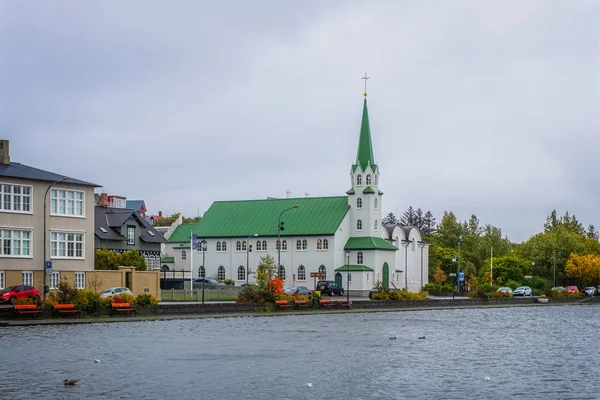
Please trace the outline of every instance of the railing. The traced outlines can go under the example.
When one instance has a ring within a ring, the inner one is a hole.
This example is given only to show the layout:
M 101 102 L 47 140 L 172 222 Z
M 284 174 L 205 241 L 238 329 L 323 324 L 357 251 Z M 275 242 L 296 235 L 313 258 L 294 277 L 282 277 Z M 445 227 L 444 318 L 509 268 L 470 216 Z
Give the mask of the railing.
M 202 301 L 202 289 L 195 289 L 191 290 L 187 289 L 181 290 L 171 289 L 169 290 L 161 290 L 161 301 Z M 220 289 L 204 289 L 204 301 L 235 301 L 241 288 L 239 287 L 230 286 Z

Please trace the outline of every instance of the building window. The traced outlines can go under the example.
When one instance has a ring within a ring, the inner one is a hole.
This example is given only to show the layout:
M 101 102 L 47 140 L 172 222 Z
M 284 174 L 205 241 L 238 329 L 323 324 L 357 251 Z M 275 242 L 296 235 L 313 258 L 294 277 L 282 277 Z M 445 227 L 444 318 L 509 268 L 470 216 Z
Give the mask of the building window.
M 224 281 L 226 278 L 225 269 L 223 266 L 219 266 L 218 269 L 217 277 L 219 281 Z
M 246 241 L 242 241 L 242 251 L 246 251 L 247 249 L 247 243 Z
M 374 209 L 378 209 L 378 200 L 376 197 L 374 200 Z
M 362 230 L 362 222 L 359 218 L 359 220 L 357 220 L 357 229 L 358 231 Z
M 4 289 L 5 287 L 5 273 L 4 271 L 0 271 L 0 289 Z
M 85 273 L 83 272 L 76 272 L 75 275 L 75 288 L 78 289 L 85 289 Z
M 360 197 L 356 199 L 356 207 L 357 209 L 361 209 L 362 207 L 362 200 Z
M 363 254 L 360 250 L 358 253 L 357 251 L 357 263 L 358 265 L 362 265 L 363 263 Z
M 414 251 L 415 251 L 415 239 L 413 239 L 411 243 L 411 250 Z
M 237 277 L 238 281 L 243 281 L 246 279 L 246 275 L 244 266 L 239 266 L 238 269 Z
M 276 250 L 281 250 L 281 244 L 280 240 L 277 240 L 276 243 Z
M 156 263 L 155 256 L 153 255 L 149 255 L 147 259 L 147 269 L 149 270 L 153 270 L 155 267 L 155 261 Z
M 52 272 L 52 274 L 50 278 L 50 286 L 49 284 L 50 289 L 57 289 L 59 285 L 60 281 L 60 272 Z
M 367 271 L 366 276 L 366 282 L 370 282 L 370 275 Z
M 282 250 L 285 251 L 287 250 L 287 242 L 288 241 L 284 240 L 282 242 Z
M 198 269 L 198 275 L 200 278 L 204 278 L 206 276 L 206 272 L 204 266 L 200 266 Z
M 296 243 L 296 248 L 297 250 L 301 250 L 302 248 L 302 243 L 300 239 L 298 239 Z
M 0 237 L 1 241 L 0 252 L 0 256 L 11 257 L 29 257 L 32 255 L 31 250 L 31 241 L 32 231 L 10 230 L 0 229 Z
M 51 240 L 50 244 L 52 257 L 79 258 L 83 258 L 83 248 L 84 234 L 80 233 L 56 232 L 51 232 Z
M 33 286 L 33 272 L 31 271 L 23 271 L 22 274 L 22 284 L 26 286 Z
M 280 265 L 278 269 L 278 278 L 282 279 L 284 282 L 286 279 L 286 274 L 285 267 L 282 265 Z
M 221 243 L 222 242 L 218 241 L 216 243 L 216 250 L 217 252 L 221 252 L 222 251 L 221 248 Z
M 128 225 L 127 228 L 127 244 L 130 245 L 135 245 L 135 226 L 132 226 Z
M 181 261 L 186 261 L 187 259 L 187 254 L 185 250 L 182 250 L 181 255 Z
M 262 242 L 262 249 L 263 251 L 267 251 L 268 250 L 267 247 L 267 242 L 268 241 L 264 240 Z
M 377 231 L 378 229 L 378 223 L 376 219 L 374 222 L 374 230 Z
M 378 183 L 378 178 L 377 174 L 375 174 L 374 179 L 374 184 L 377 185 Z
M 302 265 L 301 264 L 298 268 L 298 281 L 306 281 L 306 271 L 304 266 Z
M 221 250 L 222 248 L 222 252 L 226 252 L 227 250 L 227 243 L 228 242 L 224 241 L 220 244 L 222 245 Z
M 361 186 L 362 184 L 362 176 L 359 174 L 358 173 L 356 180 L 356 182 L 357 186 Z
M 305 238 L 302 242 L 302 250 L 307 250 L 307 243 L 308 243 L 306 239 Z
M 236 251 L 242 251 L 241 243 L 242 242 L 238 241 L 236 243 Z
M 256 245 L 256 249 L 257 251 L 261 251 L 262 249 L 262 242 L 259 240 L 257 240 Z
M 372 175 L 368 174 L 366 176 L 366 185 L 370 185 L 372 184 L 371 180 L 371 176 Z
M 20 212 L 31 213 L 31 199 L 32 187 L 19 185 L 0 184 L 0 211 Z
M 323 248 L 324 250 L 328 250 L 328 241 L 329 240 L 325 239 L 323 241 Z
M 318 272 L 324 274 L 320 279 L 322 280 L 326 280 L 326 267 L 323 265 L 322 264 L 319 268 Z
M 51 189 L 51 215 L 74 216 L 84 216 L 84 192 L 82 191 Z
M 317 239 L 317 250 L 322 250 L 322 241 L 321 239 Z

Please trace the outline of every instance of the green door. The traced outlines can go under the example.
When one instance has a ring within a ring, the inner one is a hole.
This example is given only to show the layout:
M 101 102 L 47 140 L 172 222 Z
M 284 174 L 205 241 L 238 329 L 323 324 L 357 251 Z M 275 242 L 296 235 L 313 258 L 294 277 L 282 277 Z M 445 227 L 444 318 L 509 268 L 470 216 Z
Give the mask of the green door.
M 342 282 L 342 276 L 340 272 L 337 272 L 335 275 L 335 281 L 339 287 L 343 287 Z
M 384 287 L 388 288 L 389 286 L 389 267 L 387 263 L 387 262 L 383 264 L 382 275 L 382 283 Z

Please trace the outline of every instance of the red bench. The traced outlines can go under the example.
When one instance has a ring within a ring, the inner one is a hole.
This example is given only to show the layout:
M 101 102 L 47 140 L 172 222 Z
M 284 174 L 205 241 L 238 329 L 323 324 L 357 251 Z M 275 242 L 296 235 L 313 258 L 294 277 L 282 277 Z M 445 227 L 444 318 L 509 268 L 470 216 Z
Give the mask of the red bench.
M 311 303 L 306 300 L 295 300 L 294 303 L 298 308 L 308 308 L 312 306 L 312 303 Z
M 112 303 L 111 308 L 111 310 L 113 314 L 126 313 L 129 315 L 136 312 L 136 309 L 129 303 Z
M 351 307 L 351 303 L 350 303 L 346 300 L 337 300 L 336 302 L 338 307 L 347 307 L 347 308 Z
M 81 316 L 81 310 L 77 308 L 74 304 L 55 304 L 53 307 L 53 313 L 56 315 L 66 315 Z
M 337 306 L 336 302 L 335 302 L 331 300 L 327 299 L 325 300 L 320 300 L 320 306 L 324 308 L 334 308 Z
M 287 300 L 276 300 L 275 302 L 277 310 L 278 309 L 282 309 L 294 307 L 292 306 L 294 305 Z
M 14 312 L 15 317 L 23 315 L 29 315 L 36 318 L 41 314 L 43 314 L 43 310 L 39 309 L 37 305 L 15 305 L 13 309 L 13 314 Z

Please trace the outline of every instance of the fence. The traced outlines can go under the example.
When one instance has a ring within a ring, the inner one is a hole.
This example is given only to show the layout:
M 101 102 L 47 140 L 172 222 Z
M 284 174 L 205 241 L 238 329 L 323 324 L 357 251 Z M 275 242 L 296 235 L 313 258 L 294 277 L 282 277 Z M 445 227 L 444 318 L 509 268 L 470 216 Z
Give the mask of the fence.
M 171 289 L 169 290 L 161 290 L 161 301 L 202 301 L 202 289 L 197 289 L 191 290 L 187 289 L 179 290 Z M 220 289 L 204 289 L 204 301 L 235 301 L 241 288 L 239 287 L 231 286 Z

